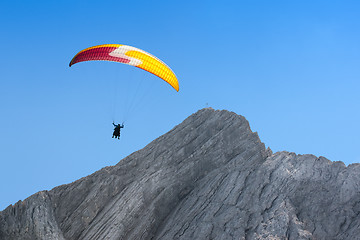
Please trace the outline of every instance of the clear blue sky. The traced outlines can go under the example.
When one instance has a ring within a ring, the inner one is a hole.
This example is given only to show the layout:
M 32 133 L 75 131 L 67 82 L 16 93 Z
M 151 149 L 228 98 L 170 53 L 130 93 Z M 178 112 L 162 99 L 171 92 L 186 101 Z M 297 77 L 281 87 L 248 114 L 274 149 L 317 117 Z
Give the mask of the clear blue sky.
M 0 54 L 0 167 L 0 210 L 41 190 L 49 190 L 58 185 L 69 183 L 104 167 L 115 164 L 124 157 L 137 150 L 171 129 L 191 114 L 208 105 L 216 109 L 228 109 L 246 117 L 263 142 L 274 151 L 286 150 L 300 154 L 312 154 L 348 164 L 359 162 L 360 111 L 360 66 L 360 1 L 299 1 L 87 1 L 13 1 L 0 2 Z M 113 43 L 132 45 L 152 53 L 167 63 L 179 77 L 180 89 L 179 94 L 162 81 L 139 69 L 116 63 L 95 62 L 81 63 L 69 68 L 68 63 L 79 50 L 95 45 Z M 122 121 L 123 116 L 128 117 L 120 141 L 112 139 L 112 121 Z M 127 115 L 126 110 L 134 94 L 139 93 L 134 99 L 141 102 Z

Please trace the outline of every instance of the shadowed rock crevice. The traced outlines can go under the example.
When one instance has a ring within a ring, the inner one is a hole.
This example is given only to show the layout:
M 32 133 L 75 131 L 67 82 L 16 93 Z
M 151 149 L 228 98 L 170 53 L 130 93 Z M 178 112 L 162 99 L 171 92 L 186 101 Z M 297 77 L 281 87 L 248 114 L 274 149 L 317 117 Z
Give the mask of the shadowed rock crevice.
M 77 181 L 35 194 L 27 199 L 10 206 L 0 213 L 0 239 L 255 239 L 356 239 L 360 234 L 360 164 L 353 164 L 347 167 L 342 162 L 332 162 L 323 157 L 285 152 L 272 153 L 260 140 L 257 134 L 252 132 L 246 118 L 227 111 L 218 111 L 208 108 L 201 110 L 185 119 L 182 123 L 150 143 L 144 148 L 123 159 L 115 166 L 107 167 Z

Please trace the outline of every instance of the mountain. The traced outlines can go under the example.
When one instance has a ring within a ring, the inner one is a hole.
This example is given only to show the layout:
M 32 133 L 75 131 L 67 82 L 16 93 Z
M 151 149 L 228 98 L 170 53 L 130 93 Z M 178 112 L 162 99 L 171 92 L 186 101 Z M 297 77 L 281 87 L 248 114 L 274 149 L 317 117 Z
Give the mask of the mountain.
M 57 187 L 49 191 L 41 191 L 24 200 L 8 207 L 0 213 L 0 239 L 144 239 L 360 239 L 360 164 L 352 164 L 347 167 L 341 162 L 332 162 L 323 157 L 283 152 L 272 153 L 260 140 L 257 134 L 252 132 L 246 119 L 232 112 L 215 110 L 207 108 L 194 113 L 167 133 L 153 141 L 144 148 L 121 160 L 117 165 L 104 168 L 75 182 Z

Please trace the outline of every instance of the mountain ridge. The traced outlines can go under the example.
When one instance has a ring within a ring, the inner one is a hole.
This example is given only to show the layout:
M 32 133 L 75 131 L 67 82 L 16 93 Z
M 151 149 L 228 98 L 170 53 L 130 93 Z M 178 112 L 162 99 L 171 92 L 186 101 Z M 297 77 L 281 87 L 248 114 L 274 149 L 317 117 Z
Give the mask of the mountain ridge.
M 117 165 L 105 167 L 72 183 L 59 186 L 49 191 L 42 191 L 12 205 L 0 212 L 0 239 L 210 239 L 306 239 L 319 238 L 356 239 L 360 234 L 360 191 L 360 164 L 352 164 L 346 167 L 343 162 L 333 162 L 323 157 L 317 157 L 310 154 L 300 155 L 284 151 L 274 153 L 262 143 L 257 133 L 251 131 L 249 123 L 244 117 L 228 111 L 205 108 L 191 115 L 167 133 L 157 138 L 141 149 L 124 158 Z

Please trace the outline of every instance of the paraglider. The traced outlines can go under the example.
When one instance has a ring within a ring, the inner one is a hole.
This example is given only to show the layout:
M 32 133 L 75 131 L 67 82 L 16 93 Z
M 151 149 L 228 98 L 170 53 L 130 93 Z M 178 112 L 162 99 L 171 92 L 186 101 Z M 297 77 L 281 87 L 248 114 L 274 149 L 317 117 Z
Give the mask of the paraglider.
M 130 46 L 118 44 L 105 44 L 103 45 L 99 45 L 87 48 L 77 53 L 69 63 L 69 67 L 75 64 L 80 62 L 91 61 L 109 61 L 122 63 L 133 66 L 137 67 L 151 73 L 160 78 L 166 82 L 173 88 L 177 91 L 179 91 L 179 84 L 176 76 L 172 70 L 166 64 L 156 57 L 140 49 Z M 113 122 L 114 128 L 115 126 L 112 138 L 116 138 L 120 139 L 120 129 L 124 128 L 124 124 L 116 124 Z
M 113 135 L 112 138 L 114 138 L 114 137 L 118 139 L 120 139 L 120 129 L 123 128 L 124 128 L 124 124 L 115 124 L 114 122 L 112 123 L 115 128 L 114 129 Z
M 105 44 L 91 47 L 83 50 L 76 54 L 69 64 L 70 67 L 76 63 L 80 62 L 89 61 L 109 61 L 118 62 L 126 64 L 140 68 L 153 74 L 157 76 L 162 79 L 173 87 L 177 91 L 179 91 L 179 86 L 177 78 L 172 70 L 163 62 L 159 59 L 149 53 L 137 48 L 125 45 L 117 44 Z

